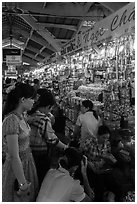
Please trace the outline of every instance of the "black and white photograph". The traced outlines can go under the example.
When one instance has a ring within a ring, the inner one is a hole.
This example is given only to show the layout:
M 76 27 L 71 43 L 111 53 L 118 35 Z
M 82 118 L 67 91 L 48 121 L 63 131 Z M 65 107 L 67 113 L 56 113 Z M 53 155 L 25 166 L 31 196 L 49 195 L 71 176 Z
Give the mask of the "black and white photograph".
M 1 145 L 2 151 L 2 177 L 1 181 L 2 191 L 1 202 L 126 202 L 135 202 L 135 1 L 107 1 L 103 2 L 81 1 L 49 1 L 45 2 L 37 1 L 14 2 L 10 1 L 2 1 L 2 50 L 1 54 L 2 64 L 2 98 L 1 102 L 2 116 L 2 141 Z

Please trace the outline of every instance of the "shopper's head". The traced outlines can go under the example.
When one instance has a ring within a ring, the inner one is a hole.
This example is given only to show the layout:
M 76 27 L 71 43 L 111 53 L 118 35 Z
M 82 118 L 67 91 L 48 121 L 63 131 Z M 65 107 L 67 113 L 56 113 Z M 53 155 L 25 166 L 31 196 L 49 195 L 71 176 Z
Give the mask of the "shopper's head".
M 13 86 L 9 93 L 8 92 L 7 98 L 4 109 L 3 113 L 3 117 L 4 116 L 15 110 L 19 107 L 20 107 L 22 111 L 29 110 L 32 108 L 34 102 L 33 98 L 34 98 L 36 93 L 35 92 L 35 91 L 32 86 L 28 85 L 24 83 L 21 83 L 16 86 Z
M 19 75 L 17 78 L 17 82 L 19 82 L 19 84 L 22 80 L 22 79 Z
M 7 77 L 5 81 L 7 83 L 5 84 L 10 84 L 11 82 L 11 78 L 9 78 Z
M 39 79 L 37 79 L 35 78 L 33 82 L 35 84 L 39 85 Z
M 92 111 L 95 118 L 98 120 L 98 116 L 95 110 L 94 109 L 94 105 L 91 100 L 83 100 L 82 103 L 81 108 L 81 112 L 84 113 L 89 112 L 87 111 Z
M 40 83 L 39 79 L 36 79 L 36 77 L 33 81 L 35 90 L 37 91 L 40 87 Z
M 93 109 L 93 105 L 92 101 L 88 100 L 83 100 L 82 103 L 81 107 L 81 111 L 84 113 L 88 111 L 92 111 Z
M 109 128 L 105 125 L 101 125 L 100 127 L 99 125 L 97 137 L 99 142 L 102 143 L 103 143 L 107 140 L 108 140 L 110 136 L 110 132 Z
M 63 157 L 60 158 L 60 162 L 59 162 L 62 167 L 70 171 L 75 171 L 81 163 L 83 156 L 81 152 L 75 148 L 74 147 L 70 147 L 66 149 Z
M 39 89 L 38 93 L 39 95 L 39 97 L 35 104 L 33 109 L 32 110 L 30 114 L 35 112 L 36 110 L 40 110 L 42 112 L 46 114 L 50 112 L 52 107 L 55 103 L 55 99 L 51 92 L 52 91 L 50 91 L 46 89 Z

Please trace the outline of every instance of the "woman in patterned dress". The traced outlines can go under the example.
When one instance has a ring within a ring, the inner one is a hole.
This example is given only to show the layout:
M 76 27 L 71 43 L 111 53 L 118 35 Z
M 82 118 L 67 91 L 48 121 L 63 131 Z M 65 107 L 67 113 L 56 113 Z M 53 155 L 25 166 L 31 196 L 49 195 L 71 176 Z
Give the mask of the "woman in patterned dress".
M 30 150 L 29 143 L 29 138 L 30 128 L 26 121 L 24 116 L 24 112 L 29 110 L 32 108 L 34 101 L 33 97 L 35 92 L 31 86 L 23 83 L 21 83 L 13 88 L 8 94 L 7 100 L 5 105 L 3 114 L 4 118 L 2 128 L 3 147 L 5 151 L 6 157 L 5 161 L 3 165 L 2 186 L 2 202 L 13 202 L 17 201 L 22 202 L 34 202 L 38 192 L 38 180 L 35 166 L 33 158 Z

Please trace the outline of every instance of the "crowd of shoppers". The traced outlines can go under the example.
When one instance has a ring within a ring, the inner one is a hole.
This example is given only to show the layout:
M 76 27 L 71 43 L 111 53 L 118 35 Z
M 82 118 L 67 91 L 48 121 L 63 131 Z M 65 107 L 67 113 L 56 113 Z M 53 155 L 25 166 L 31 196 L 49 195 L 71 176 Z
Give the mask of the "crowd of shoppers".
M 2 157 L 3 161 L 2 184 L 2 202 L 79 202 L 83 201 L 88 202 L 92 201 L 103 202 L 103 201 L 110 202 L 123 201 L 128 193 L 135 190 L 135 176 L 134 143 L 130 141 L 125 143 L 122 139 L 116 140 L 117 136 L 113 137 L 109 128 L 100 117 L 95 110 L 93 103 L 89 100 L 84 100 L 81 105 L 81 112 L 77 119 L 73 136 L 73 140 L 77 142 L 75 143 L 65 139 L 65 117 L 62 111 L 57 104 L 54 96 L 51 91 L 45 88 L 40 88 L 39 79 L 33 81 L 36 82 L 32 85 L 25 81 L 23 82 L 21 78 L 12 82 L 9 79 L 3 87 L 3 113 L 2 136 Z

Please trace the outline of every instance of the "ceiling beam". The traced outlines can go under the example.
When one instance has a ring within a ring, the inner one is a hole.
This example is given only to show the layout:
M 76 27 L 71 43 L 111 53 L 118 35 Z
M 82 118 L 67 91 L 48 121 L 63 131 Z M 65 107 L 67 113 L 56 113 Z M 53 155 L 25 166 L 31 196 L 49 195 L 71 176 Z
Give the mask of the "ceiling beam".
M 26 48 L 29 41 L 29 39 L 31 39 L 33 33 L 33 29 L 32 29 L 29 35 L 29 36 L 26 41 L 23 53 L 24 53 L 25 49 Z
M 15 37 L 16 41 L 19 41 L 25 44 L 24 40 L 25 42 L 29 37 L 30 34 L 29 33 L 27 30 L 20 28 L 17 26 L 13 25 L 12 27 L 12 31 L 13 37 L 14 39 Z M 8 36 L 9 38 L 9 34 L 7 29 L 6 31 L 6 26 L 3 26 L 2 28 L 3 38 L 3 40 L 5 36 Z M 19 36 L 22 36 L 23 38 L 24 39 L 19 39 L 18 35 Z
M 61 48 L 56 42 L 54 37 L 53 39 L 53 37 L 47 29 L 41 30 L 39 32 L 39 27 L 34 19 L 31 15 L 25 15 L 21 14 L 20 17 L 26 22 L 35 30 L 46 40 L 47 40 L 49 44 L 50 44 L 54 47 L 56 51 L 60 51 L 61 49 Z
M 89 13 L 88 12 L 90 8 L 94 3 L 95 2 L 86 2 L 84 6 L 84 9 L 85 13 Z
M 12 41 L 19 45 L 20 45 L 24 46 L 24 42 L 21 41 L 14 38 L 13 37 Z
M 65 24 L 67 25 L 63 24 L 59 24 L 49 23 L 37 23 L 37 24 L 39 28 L 39 29 L 43 29 L 43 27 L 48 27 L 61 28 L 70 30 L 75 31 L 77 30 L 77 27 L 73 25 L 69 25 Z
M 34 34 L 31 38 L 31 40 L 32 40 L 43 46 L 44 46 L 48 49 L 53 51 L 54 53 L 56 51 L 53 47 L 46 42 L 43 38 L 39 38 L 35 35 Z
M 43 56 L 42 51 L 43 53 L 43 50 L 47 47 L 43 46 L 37 53 L 35 56 L 36 58 L 39 54 Z M 48 54 L 47 55 L 48 57 Z M 45 58 L 45 55 L 44 56 Z
M 42 60 L 41 58 L 37 57 L 37 58 L 36 60 L 35 55 L 25 52 L 25 55 L 37 61 L 38 62 Z
M 5 38 L 7 39 L 2 40 L 2 45 L 3 49 L 5 47 L 11 46 L 12 44 L 12 46 L 22 50 L 24 50 L 24 43 L 13 38 L 11 42 L 10 38 Z
M 113 9 L 111 4 L 113 3 L 112 1 L 109 5 L 109 2 L 99 2 L 100 4 L 109 10 L 113 13 L 115 10 L 113 6 Z
M 52 46 L 48 44 L 48 41 L 47 43 L 45 39 L 40 36 L 42 38 L 38 38 L 34 33 L 32 36 L 32 33 L 30 33 L 23 29 L 21 29 L 17 26 L 13 26 L 13 30 L 14 32 L 18 30 L 25 38 L 29 40 L 30 39 L 36 42 L 42 46 L 44 46 L 50 50 L 52 50 L 54 53 L 56 51 Z M 5 28 L 6 27 L 2 28 L 5 29 Z M 33 32 L 33 31 L 34 30 L 30 31 Z M 28 43 L 27 41 L 26 43 Z
M 32 59 L 31 59 L 28 57 L 24 55 L 23 54 L 22 61 L 30 64 L 30 65 L 37 66 L 37 62 Z
M 12 41 L 13 42 L 21 46 L 25 45 L 24 44 L 24 43 L 13 38 Z M 9 37 L 2 40 L 2 44 L 7 43 L 11 42 L 10 41 L 10 38 Z
M 79 21 L 79 23 L 77 27 L 77 31 L 74 35 L 73 33 L 73 38 L 77 33 L 78 35 L 78 33 L 81 29 L 83 25 L 84 20 L 80 20 L 82 21 Z
M 33 47 L 29 45 L 30 46 L 28 46 L 25 48 L 33 52 L 38 53 L 39 51 L 39 49 Z
M 19 32 L 24 36 L 27 38 L 29 38 L 30 34 L 30 32 L 28 32 L 28 31 L 17 26 L 13 25 L 13 28 L 12 26 L 13 33 L 18 31 Z
M 44 45 L 40 50 L 39 52 L 42 53 L 43 51 L 46 47 Z
M 42 38 L 38 38 L 34 33 L 32 36 L 30 33 L 23 29 L 18 28 L 20 27 L 14 26 L 13 25 L 13 29 L 15 29 L 15 32 L 17 30 L 21 32 L 21 34 L 27 38 L 28 38 L 34 41 L 43 46 L 47 46 L 45 47 L 53 51 L 54 53 L 55 51 L 55 50 L 51 45 L 50 46 L 46 40 L 43 40 L 45 39 L 40 36 Z M 31 38 L 29 38 L 30 36 L 31 35 Z

